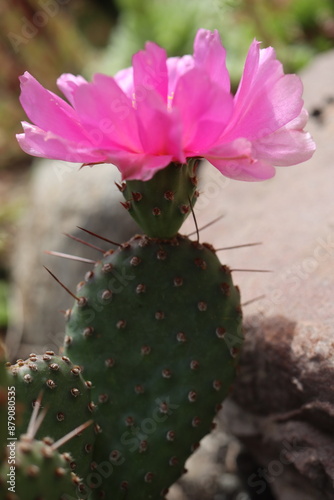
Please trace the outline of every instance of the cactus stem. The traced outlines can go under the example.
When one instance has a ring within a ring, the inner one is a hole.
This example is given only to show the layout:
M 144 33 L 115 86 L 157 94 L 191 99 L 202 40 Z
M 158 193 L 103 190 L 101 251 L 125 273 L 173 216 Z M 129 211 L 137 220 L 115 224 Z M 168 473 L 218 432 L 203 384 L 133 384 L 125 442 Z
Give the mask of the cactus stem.
M 72 296 L 78 303 L 82 302 L 83 297 L 78 297 L 62 283 L 46 266 L 43 266 L 46 270 L 55 280 L 56 281 Z
M 238 245 L 226 247 L 218 248 L 220 249 L 215 249 L 216 252 L 221 251 L 233 249 L 235 249 L 247 247 L 262 245 L 262 242 L 254 242 L 256 243 L 251 243 Z
M 97 238 L 107 242 L 116 246 L 121 246 L 121 244 L 113 241 L 95 233 L 91 231 L 86 229 L 79 226 L 77 226 L 77 228 Z
M 83 244 L 100 252 L 104 254 L 105 252 L 105 250 L 86 241 L 72 235 L 67 233 L 62 233 L 67 237 L 73 239 L 73 240 Z
M 44 253 L 55 256 L 59 257 L 76 261 L 85 263 L 94 264 L 97 262 L 93 260 L 81 257 L 63 253 L 54 251 L 49 251 L 45 250 Z

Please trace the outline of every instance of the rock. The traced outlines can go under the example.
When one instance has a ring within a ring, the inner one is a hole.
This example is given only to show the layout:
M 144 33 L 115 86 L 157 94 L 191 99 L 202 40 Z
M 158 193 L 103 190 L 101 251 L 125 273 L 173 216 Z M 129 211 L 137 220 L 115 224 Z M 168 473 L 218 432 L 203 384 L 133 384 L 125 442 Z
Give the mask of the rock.
M 12 258 L 12 281 L 11 306 L 12 314 L 6 342 L 10 358 L 27 357 L 30 352 L 44 352 L 46 348 L 57 351 L 63 341 L 65 320 L 61 312 L 72 306 L 73 300 L 51 277 L 42 266 L 46 265 L 74 294 L 76 285 L 90 268 L 91 264 L 71 261 L 45 254 L 46 249 L 95 260 L 99 258 L 100 252 L 79 243 L 67 237 L 62 233 L 68 233 L 107 250 L 113 246 L 81 231 L 77 226 L 86 228 L 98 234 L 117 242 L 125 241 L 138 231 L 138 227 L 120 204 L 122 197 L 113 182 L 121 179 L 117 169 L 111 165 L 98 165 L 92 168 L 87 167 L 80 169 L 77 165 L 45 160 L 36 162 L 31 181 L 26 213 L 21 223 L 21 228 L 17 233 L 16 246 Z
M 319 498 L 334 500 L 334 441 L 333 437 L 334 419 L 334 365 L 333 361 L 334 345 L 334 336 L 320 324 L 309 322 L 301 322 L 295 323 L 282 317 L 265 319 L 260 324 L 257 318 L 249 318 L 245 326 L 247 340 L 242 352 L 240 372 L 234 390 L 232 399 L 224 407 L 223 417 L 230 429 L 250 450 L 262 467 L 247 479 L 249 485 L 257 483 L 260 491 L 265 485 L 263 477 L 268 477 L 277 499 L 287 500 L 288 498 L 301 499 L 308 498 L 315 500 Z M 285 491 L 294 491 L 294 497 Z
M 242 492 L 242 485 L 236 473 L 236 457 L 240 449 L 240 445 L 237 441 L 231 434 L 227 434 L 223 427 L 217 423 L 217 428 L 204 438 L 203 438 L 198 449 L 187 461 L 185 467 L 187 471 L 176 484 L 172 486 L 166 500 L 233 500 L 237 498 L 237 494 Z M 240 500 L 248 500 L 248 497 L 240 497 Z

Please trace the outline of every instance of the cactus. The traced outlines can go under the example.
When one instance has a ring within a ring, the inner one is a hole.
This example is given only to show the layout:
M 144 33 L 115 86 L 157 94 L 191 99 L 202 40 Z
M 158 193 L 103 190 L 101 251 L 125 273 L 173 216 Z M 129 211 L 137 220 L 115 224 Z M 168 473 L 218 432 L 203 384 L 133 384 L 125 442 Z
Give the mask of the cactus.
M 88 499 L 87 492 L 81 480 L 72 470 L 73 459 L 70 453 L 60 453 L 59 449 L 63 444 L 82 432 L 92 423 L 88 421 L 54 443 L 48 436 L 41 440 L 36 440 L 36 434 L 47 412 L 46 408 L 39 414 L 42 398 L 42 392 L 37 399 L 29 420 L 26 434 L 22 434 L 19 440 L 14 439 L 8 442 L 3 462 L 0 468 L 0 492 L 2 500 L 72 500 L 79 499 L 82 492 Z
M 15 365 L 10 365 L 9 369 L 14 378 L 16 397 L 16 406 L 25 405 L 25 410 L 22 421 L 17 423 L 16 432 L 17 436 L 25 432 L 29 421 L 29 410 L 32 409 L 42 390 L 43 396 L 43 406 L 48 410 L 36 434 L 37 439 L 47 436 L 54 441 L 58 440 L 84 422 L 90 420 L 95 409 L 95 405 L 91 400 L 90 383 L 83 380 L 79 367 L 74 365 L 66 356 L 56 356 L 53 351 L 48 351 L 41 355 L 31 354 L 27 360 L 18 360 Z M 60 452 L 68 452 L 72 455 L 71 468 L 81 477 L 85 477 L 89 472 L 92 459 L 93 446 L 95 438 L 94 428 L 92 426 L 60 448 Z
M 147 181 L 135 180 L 127 181 L 118 186 L 126 200 L 123 205 L 148 236 L 160 238 L 169 238 L 175 236 L 181 226 L 190 213 L 198 197 L 196 171 L 199 161 L 200 160 L 191 158 L 186 164 L 172 163 L 165 168 L 157 172 L 151 180 Z
M 72 472 L 70 463 L 71 457 L 65 453 L 62 454 L 55 450 L 50 445 L 43 441 L 28 439 L 23 435 L 19 441 L 11 443 L 11 446 L 15 447 L 15 462 L 7 460 L 0 471 L 0 491 L 2 500 L 35 500 L 39 499 L 56 500 L 75 500 L 79 498 L 75 492 L 80 484 L 80 480 L 78 476 Z
M 0 340 L 0 462 L 2 458 L 2 450 L 4 449 L 7 439 L 8 433 L 12 430 L 8 427 L 13 425 L 13 421 L 15 418 L 15 396 L 11 393 L 12 385 L 12 378 L 5 366 L 6 365 L 5 350 L 3 343 Z
M 213 419 L 234 378 L 235 366 L 235 345 L 241 343 L 241 314 L 238 289 L 233 285 L 229 269 L 221 265 L 211 245 L 200 244 L 180 235 L 168 240 L 160 240 L 138 235 L 114 251 L 108 252 L 78 287 L 78 300 L 71 312 L 67 325 L 64 352 L 83 367 L 84 375 L 93 381 L 93 394 L 100 404 L 99 424 L 103 432 L 97 437 L 97 450 L 94 456 L 95 462 L 110 460 L 113 470 L 102 487 L 107 497 L 112 490 L 115 499 L 155 499 L 182 474 L 185 462 L 203 436 L 210 431 Z

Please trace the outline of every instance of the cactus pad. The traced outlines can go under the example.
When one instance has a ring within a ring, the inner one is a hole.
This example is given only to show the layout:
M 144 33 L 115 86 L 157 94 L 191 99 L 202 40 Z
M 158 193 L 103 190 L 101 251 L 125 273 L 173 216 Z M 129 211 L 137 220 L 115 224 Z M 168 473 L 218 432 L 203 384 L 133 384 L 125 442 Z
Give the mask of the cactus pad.
M 238 289 L 233 284 L 230 270 L 222 265 L 210 245 L 197 243 L 179 235 L 169 240 L 160 240 L 138 235 L 114 251 L 107 252 L 103 258 L 78 286 L 78 300 L 69 315 L 65 340 L 65 353 L 84 369 L 84 376 L 92 380 L 94 397 L 99 401 L 100 411 L 98 422 L 101 428 L 94 457 L 97 466 L 93 480 L 88 486 L 106 498 L 134 500 L 157 500 L 165 495 L 166 490 L 183 472 L 185 462 L 197 446 L 201 438 L 210 432 L 212 421 L 234 378 L 236 346 L 242 343 L 240 298 Z
M 42 390 L 42 405 L 46 410 L 46 415 L 36 434 L 37 439 L 47 436 L 55 441 L 92 418 L 95 407 L 91 400 L 90 384 L 84 381 L 79 367 L 74 365 L 66 356 L 57 356 L 50 350 L 41 355 L 31 354 L 28 360 L 19 360 L 9 368 L 14 377 L 17 405 L 25 405 L 26 409 L 20 422 L 17 422 L 16 432 L 18 436 L 26 431 L 33 406 Z M 62 452 L 70 452 L 72 456 L 71 468 L 81 477 L 85 477 L 88 473 L 92 459 L 93 446 L 95 439 L 95 434 L 93 426 L 91 426 L 60 448 Z
M 10 442 L 10 446 L 15 447 L 15 452 L 11 451 L 16 460 L 12 460 L 9 454 L 7 460 L 0 469 L 0 492 L 2 500 L 75 500 L 81 498 L 77 494 L 77 490 L 80 489 L 80 480 L 77 475 L 72 472 L 70 463 L 72 458 L 67 454 L 61 454 L 50 446 L 44 442 L 28 438 L 24 434 L 19 441 Z
M 167 167 L 157 172 L 151 180 L 147 181 L 139 181 L 135 180 L 127 181 L 118 186 L 127 201 L 123 205 L 148 236 L 160 238 L 169 238 L 175 236 L 184 221 L 191 212 L 191 208 L 195 203 L 198 196 L 198 191 L 196 191 L 197 181 L 195 174 L 196 168 L 199 160 L 193 159 L 189 159 L 188 163 L 183 165 L 182 164 L 172 163 Z

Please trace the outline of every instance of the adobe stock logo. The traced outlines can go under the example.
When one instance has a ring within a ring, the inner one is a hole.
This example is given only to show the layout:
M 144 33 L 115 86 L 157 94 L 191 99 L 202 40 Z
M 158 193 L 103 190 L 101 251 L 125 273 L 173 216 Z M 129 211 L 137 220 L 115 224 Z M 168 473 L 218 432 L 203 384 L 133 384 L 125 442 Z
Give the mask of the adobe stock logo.
M 38 34 L 40 30 L 46 26 L 51 18 L 55 17 L 59 12 L 61 6 L 68 4 L 70 0 L 41 0 L 38 2 L 40 9 L 35 12 L 30 20 L 25 16 L 21 17 L 21 29 L 19 33 L 9 32 L 7 36 L 15 53 L 18 53 L 22 45 L 25 45 Z

